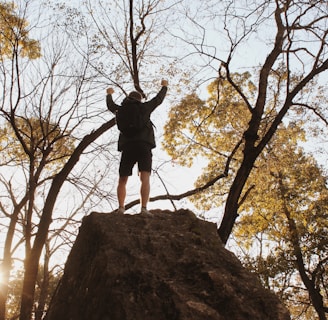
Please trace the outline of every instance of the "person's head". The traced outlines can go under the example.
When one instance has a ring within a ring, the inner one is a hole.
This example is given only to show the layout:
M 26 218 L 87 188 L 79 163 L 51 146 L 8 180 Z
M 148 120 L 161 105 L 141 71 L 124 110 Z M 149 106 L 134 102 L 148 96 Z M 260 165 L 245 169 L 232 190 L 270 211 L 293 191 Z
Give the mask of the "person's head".
M 129 93 L 128 97 L 131 98 L 140 102 L 142 100 L 142 96 L 139 92 L 135 91 L 133 91 Z

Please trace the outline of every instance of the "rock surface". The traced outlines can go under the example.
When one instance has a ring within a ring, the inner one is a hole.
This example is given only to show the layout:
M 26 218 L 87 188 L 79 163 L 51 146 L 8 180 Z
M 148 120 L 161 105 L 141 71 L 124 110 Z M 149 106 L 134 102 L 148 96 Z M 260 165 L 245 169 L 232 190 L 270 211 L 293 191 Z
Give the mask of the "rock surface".
M 288 312 L 276 296 L 261 286 L 256 276 L 244 269 L 236 257 L 224 248 L 217 235 L 215 224 L 198 219 L 192 212 L 185 210 L 174 212 L 155 210 L 152 215 L 128 215 L 93 213 L 83 219 L 79 234 L 66 263 L 64 274 L 47 313 L 46 320 L 210 320 L 284 320 L 290 319 Z

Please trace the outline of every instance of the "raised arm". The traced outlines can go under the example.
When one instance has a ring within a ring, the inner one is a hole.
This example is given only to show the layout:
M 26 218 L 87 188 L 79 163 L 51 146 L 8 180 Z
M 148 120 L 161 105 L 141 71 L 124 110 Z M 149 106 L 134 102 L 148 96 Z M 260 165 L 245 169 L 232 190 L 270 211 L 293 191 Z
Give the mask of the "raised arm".
M 168 83 L 168 81 L 163 79 L 161 82 L 162 87 L 161 89 L 155 97 L 149 101 L 144 103 L 144 107 L 147 109 L 147 113 L 150 115 L 151 112 L 155 110 L 154 109 L 162 103 L 166 95 Z
M 117 110 L 118 110 L 119 106 L 115 104 L 112 98 L 112 94 L 114 93 L 113 87 L 112 89 L 111 87 L 106 90 L 107 95 L 106 96 L 106 101 L 107 107 L 112 113 L 116 114 Z

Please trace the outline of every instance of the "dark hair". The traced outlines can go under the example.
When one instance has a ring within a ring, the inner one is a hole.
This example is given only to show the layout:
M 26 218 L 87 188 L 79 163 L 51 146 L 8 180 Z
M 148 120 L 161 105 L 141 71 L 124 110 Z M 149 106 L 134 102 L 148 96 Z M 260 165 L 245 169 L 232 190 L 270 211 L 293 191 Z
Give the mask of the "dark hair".
M 133 91 L 129 93 L 129 97 L 138 101 L 141 101 L 142 100 L 142 96 L 139 92 L 135 91 Z

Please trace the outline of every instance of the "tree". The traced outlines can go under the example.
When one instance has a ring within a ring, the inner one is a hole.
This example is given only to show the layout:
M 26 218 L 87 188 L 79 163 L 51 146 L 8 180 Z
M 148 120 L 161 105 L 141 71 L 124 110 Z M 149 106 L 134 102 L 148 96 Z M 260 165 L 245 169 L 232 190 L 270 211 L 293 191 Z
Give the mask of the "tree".
M 1 181 L 7 193 L 1 200 L 2 216 L 6 230 L 2 268 L 4 280 L 1 289 L 0 309 L 1 313 L 0 319 L 4 319 L 9 279 L 15 250 L 24 243 L 25 249 L 24 279 L 22 289 L 20 319 L 30 319 L 31 317 L 40 259 L 42 250 L 50 239 L 49 226 L 53 218 L 54 204 L 64 183 L 85 150 L 103 133 L 114 125 L 114 120 L 107 121 L 89 135 L 83 133 L 82 127 L 93 118 L 97 118 L 102 111 L 95 112 L 92 106 L 95 102 L 94 97 L 94 86 L 89 84 L 95 75 L 88 71 L 89 64 L 87 59 L 78 59 L 74 55 L 74 62 L 70 63 L 68 53 L 72 54 L 72 47 L 67 39 L 61 36 L 60 46 L 56 38 L 59 32 L 55 25 L 53 29 L 38 29 L 45 34 L 36 34 L 35 25 L 30 25 L 28 30 L 43 40 L 44 47 L 42 55 L 38 54 L 39 59 L 30 59 L 36 55 L 27 56 L 22 54 L 27 48 L 27 43 L 37 44 L 37 41 L 27 42 L 27 34 L 23 33 L 22 37 L 24 41 L 19 41 L 17 27 L 11 24 L 13 19 L 7 19 L 8 27 L 16 31 L 13 41 L 8 41 L 6 49 L 1 61 L 1 87 L 3 92 L 0 110 L 3 128 L 1 144 L 2 148 L 2 172 Z M 17 7 L 16 15 L 24 13 L 26 18 L 33 2 L 25 2 L 22 7 Z M 40 195 L 46 195 L 46 213 L 41 208 Z M 46 22 L 39 16 L 34 16 L 36 24 Z M 87 189 L 92 190 L 95 186 L 89 185 Z M 26 19 L 16 20 L 22 23 Z M 86 101 L 89 108 L 85 107 Z M 77 62 L 78 68 L 74 67 Z
M 4 63 L 6 59 L 10 59 L 12 57 L 26 57 L 33 59 L 40 57 L 40 45 L 38 41 L 29 38 L 29 31 L 27 27 L 28 23 L 25 17 L 20 17 L 15 11 L 15 7 L 14 3 L 0 3 L 0 43 L 1 73 L 3 77 L 5 74 L 5 67 Z M 4 252 L 4 256 L 2 264 L 2 274 L 3 282 L 0 283 L 0 319 L 4 319 L 5 315 L 5 305 L 7 294 L 7 284 L 9 277 L 9 272 L 11 265 L 10 248 L 18 213 L 25 201 L 25 198 L 19 205 L 18 203 L 13 216 L 12 222 L 8 229 L 7 237 Z M 5 88 L 3 85 L 3 94 L 5 94 Z
M 10 289 L 8 294 L 9 298 L 7 300 L 7 315 L 6 319 L 19 319 L 19 301 L 21 297 L 22 284 L 24 275 L 23 270 L 19 270 L 15 272 L 14 276 L 9 285 Z M 42 293 L 42 285 L 45 281 L 44 276 L 48 277 L 47 281 L 48 285 L 47 296 L 45 297 L 46 303 L 50 302 L 52 295 L 55 290 L 62 275 L 61 273 L 55 273 L 51 270 L 44 271 L 42 264 L 40 267 L 37 283 L 36 298 L 40 297 Z M 36 313 L 36 319 L 41 319 L 40 315 L 43 316 L 44 310 L 39 308 L 39 304 L 40 298 L 35 301 L 38 306 Z
M 237 152 L 243 156 L 234 172 L 230 172 L 233 180 L 229 186 L 223 218 L 218 231 L 220 237 L 225 244 L 232 230 L 239 213 L 239 207 L 248 192 L 245 187 L 256 161 L 276 132 L 280 124 L 287 116 L 297 120 L 301 114 L 314 111 L 326 125 L 327 122 L 323 108 L 324 104 L 319 105 L 315 98 L 316 90 L 312 90 L 312 82 L 327 70 L 328 62 L 326 53 L 327 41 L 326 27 L 328 19 L 326 5 L 321 1 L 307 1 L 300 3 L 292 1 L 276 1 L 246 3 L 237 7 L 228 2 L 223 11 L 220 6 L 219 11 L 224 12 L 224 16 L 220 15 L 214 5 L 210 2 L 207 6 L 211 9 L 211 13 L 207 19 L 217 19 L 222 18 L 222 29 L 226 34 L 226 57 L 222 58 L 213 53 L 212 47 L 208 44 L 210 39 L 205 38 L 207 28 L 203 29 L 202 38 L 199 45 L 194 41 L 189 43 L 204 57 L 209 57 L 211 68 L 215 62 L 218 73 L 218 93 L 224 92 L 225 84 L 221 87 L 222 79 L 229 82 L 239 100 L 243 102 L 244 118 L 248 122 L 236 142 L 232 141 L 231 152 Z M 248 87 L 241 87 L 239 83 L 239 75 L 231 71 L 234 67 L 235 58 L 238 53 L 238 49 L 243 50 L 243 43 L 260 34 L 272 45 L 266 47 L 267 54 L 260 63 L 257 74 L 252 80 L 256 89 L 250 92 Z M 217 106 L 221 105 L 224 93 L 217 96 Z M 194 19 L 195 25 L 200 26 L 203 24 Z
M 238 215 L 239 202 L 244 187 L 256 160 L 275 133 L 279 125 L 290 109 L 306 105 L 302 93 L 316 76 L 328 69 L 328 60 L 324 53 L 327 42 L 327 35 L 324 26 L 328 19 L 325 5 L 321 1 L 314 4 L 309 2 L 307 7 L 293 3 L 276 1 L 276 6 L 273 12 L 276 29 L 275 42 L 260 71 L 257 96 L 254 108 L 240 89 L 230 77 L 229 64 L 226 68 L 227 78 L 245 100 L 248 106 L 251 118 L 248 127 L 244 133 L 243 158 L 230 189 L 227 199 L 224 216 L 219 229 L 219 234 L 224 243 L 227 241 Z M 270 93 L 269 80 L 272 76 L 272 71 L 275 67 L 280 69 L 274 70 L 282 81 L 281 85 L 274 91 L 280 100 L 276 100 L 275 110 L 277 115 L 272 120 L 262 138 L 260 138 L 259 132 L 266 109 L 272 107 L 267 103 Z M 306 61 L 306 69 L 301 76 L 292 71 L 294 59 L 298 59 L 303 51 L 303 46 L 298 44 L 303 32 L 307 34 L 308 26 L 314 28 L 318 31 L 312 40 L 319 45 L 315 48 L 306 48 L 304 60 L 314 56 L 311 62 Z M 304 14 L 310 20 L 305 23 Z M 294 18 L 289 19 L 289 11 Z M 287 87 L 283 91 L 282 83 Z
M 316 313 L 319 319 L 326 319 L 328 297 L 327 292 L 327 277 L 326 270 L 328 261 L 327 256 L 328 243 L 327 232 L 327 209 L 328 191 L 326 183 L 327 179 L 314 159 L 297 146 L 297 141 L 294 134 L 289 131 L 282 132 L 270 143 L 271 153 L 263 164 L 256 168 L 257 175 L 252 175 L 252 181 L 255 181 L 255 186 L 252 191 L 252 197 L 246 200 L 243 207 L 247 214 L 243 215 L 238 222 L 234 231 L 234 235 L 240 247 L 248 253 L 245 260 L 247 265 L 259 274 L 266 286 L 276 291 L 289 306 L 291 311 L 295 315 L 307 314 Z M 256 247 L 264 248 L 253 258 L 249 251 Z
M 40 185 L 44 184 L 47 179 L 56 174 L 57 167 L 70 155 L 73 149 L 73 140 L 67 136 L 60 138 L 62 134 L 58 127 L 36 118 L 29 119 L 17 118 L 13 123 L 5 125 L 4 129 L 0 130 L 1 144 L 2 163 L 14 167 L 16 172 L 12 174 L 19 176 L 18 169 L 20 166 L 28 168 L 26 171 L 27 177 L 25 195 L 20 203 L 16 204 L 15 190 L 12 189 L 12 183 L 3 181 L 12 198 L 14 210 L 12 214 L 2 205 L 3 211 L 10 220 L 10 225 L 6 237 L 2 267 L 2 291 L 3 295 L 2 306 L 6 299 L 13 252 L 12 251 L 12 245 L 17 227 L 17 223 L 22 223 L 22 237 L 17 241 L 25 244 L 25 253 L 27 257 L 30 253 L 34 226 L 33 212 L 37 206 L 36 199 L 36 194 Z M 42 173 L 45 169 L 50 175 L 50 177 L 42 177 Z M 24 174 L 24 168 L 21 173 Z

